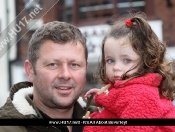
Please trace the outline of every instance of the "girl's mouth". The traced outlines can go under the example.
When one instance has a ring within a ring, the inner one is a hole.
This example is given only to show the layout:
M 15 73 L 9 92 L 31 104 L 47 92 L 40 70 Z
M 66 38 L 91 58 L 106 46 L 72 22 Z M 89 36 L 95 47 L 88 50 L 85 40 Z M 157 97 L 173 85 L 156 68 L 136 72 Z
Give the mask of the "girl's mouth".
M 120 76 L 114 76 L 114 81 L 118 81 L 122 79 L 121 78 Z

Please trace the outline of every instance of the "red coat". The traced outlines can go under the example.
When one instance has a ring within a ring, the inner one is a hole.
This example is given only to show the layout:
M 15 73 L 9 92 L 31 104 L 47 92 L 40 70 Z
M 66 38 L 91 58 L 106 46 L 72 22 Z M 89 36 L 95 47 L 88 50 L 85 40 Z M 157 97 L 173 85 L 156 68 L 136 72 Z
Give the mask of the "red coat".
M 112 86 L 109 89 L 109 91 L 95 96 L 95 101 L 97 105 L 104 108 L 103 111 L 99 112 L 95 112 L 90 115 L 90 119 L 97 118 L 175 118 L 175 109 L 171 101 L 159 96 L 158 87 L 162 79 L 162 77 L 158 74 L 151 73 L 141 77 L 135 78 L 125 83 L 121 86 L 122 82 L 123 81 L 117 82 Z M 84 132 L 139 132 L 175 132 L 175 127 L 173 126 L 170 127 L 166 126 L 111 126 L 85 126 L 84 128 Z

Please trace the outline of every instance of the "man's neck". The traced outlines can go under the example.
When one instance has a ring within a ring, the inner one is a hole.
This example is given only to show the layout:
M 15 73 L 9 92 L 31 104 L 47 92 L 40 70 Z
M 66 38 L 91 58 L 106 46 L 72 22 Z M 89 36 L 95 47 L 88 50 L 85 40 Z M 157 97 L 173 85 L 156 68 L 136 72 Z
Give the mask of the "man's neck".
M 70 118 L 68 119 L 72 118 L 73 112 L 73 110 L 74 106 L 73 106 L 69 108 L 61 109 L 63 108 L 56 108 L 56 105 L 54 108 L 53 106 L 51 107 L 45 105 L 41 102 L 39 101 L 35 101 L 37 100 L 33 99 L 34 103 L 38 109 L 51 118 L 55 119 L 58 118 Z
M 42 112 L 48 116 L 53 119 L 66 118 L 70 118 L 68 119 L 72 118 L 73 112 L 73 107 L 69 109 L 43 109 L 39 108 Z

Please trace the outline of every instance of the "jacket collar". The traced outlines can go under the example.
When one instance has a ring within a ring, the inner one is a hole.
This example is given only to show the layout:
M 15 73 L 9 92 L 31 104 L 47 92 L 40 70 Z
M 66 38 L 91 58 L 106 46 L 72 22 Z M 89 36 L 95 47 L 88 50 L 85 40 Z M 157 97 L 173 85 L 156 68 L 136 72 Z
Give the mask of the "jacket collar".
M 12 103 L 14 106 L 18 111 L 20 113 L 23 115 L 32 115 L 30 114 L 37 116 L 39 116 L 36 111 L 36 108 L 34 108 L 34 104 L 29 103 L 29 98 L 30 100 L 31 103 L 33 101 L 30 98 L 33 94 L 33 84 L 29 82 L 21 82 L 16 84 L 11 88 L 10 97 L 12 101 Z M 75 104 L 74 111 L 78 111 L 77 114 L 77 118 L 82 118 L 84 115 L 86 111 L 82 108 L 86 107 L 86 104 L 83 100 L 81 96 Z
M 26 101 L 26 96 L 32 96 L 33 92 L 33 87 L 26 87 L 28 88 L 23 88 L 16 92 L 13 97 L 13 101 L 12 102 L 14 106 L 18 111 L 20 113 L 23 115 L 35 114 L 33 115 L 37 116 L 37 114 L 32 105 L 31 106 L 27 100 Z

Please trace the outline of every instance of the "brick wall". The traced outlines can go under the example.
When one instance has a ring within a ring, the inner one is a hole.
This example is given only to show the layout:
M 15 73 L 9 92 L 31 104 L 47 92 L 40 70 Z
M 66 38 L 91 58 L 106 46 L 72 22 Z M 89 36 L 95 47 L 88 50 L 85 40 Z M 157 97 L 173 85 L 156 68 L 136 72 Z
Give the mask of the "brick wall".
M 175 46 L 175 1 L 173 0 L 155 0 L 155 13 L 158 19 L 162 20 L 163 22 L 162 28 L 163 30 L 163 39 L 167 44 L 169 46 Z

